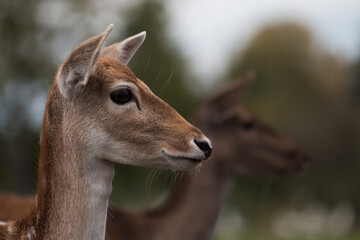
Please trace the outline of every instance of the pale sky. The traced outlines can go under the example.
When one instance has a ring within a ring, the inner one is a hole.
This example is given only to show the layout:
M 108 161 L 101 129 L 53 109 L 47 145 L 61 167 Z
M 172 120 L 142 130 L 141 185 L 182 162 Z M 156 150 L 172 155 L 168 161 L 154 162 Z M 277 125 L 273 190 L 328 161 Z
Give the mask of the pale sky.
M 254 0 L 250 1 L 236 0 L 165 0 L 168 11 L 169 21 L 169 31 L 171 38 L 175 41 L 189 61 L 193 71 L 203 79 L 210 79 L 215 78 L 223 72 L 233 52 L 243 49 L 250 40 L 263 26 L 284 21 L 294 21 L 305 25 L 310 29 L 319 44 L 332 53 L 343 56 L 351 60 L 360 55 L 360 0 Z M 124 0 L 120 1 L 108 0 L 92 0 L 89 5 L 92 13 L 78 11 L 72 13 L 68 10 L 70 3 L 66 1 L 45 1 L 38 10 L 39 21 L 51 28 L 57 29 L 61 20 L 61 27 L 68 27 L 73 33 L 71 39 L 57 37 L 53 44 L 54 56 L 61 56 L 62 61 L 70 53 L 71 48 L 89 36 L 88 32 L 78 32 L 82 27 L 91 26 L 95 33 L 103 31 L 109 23 L 115 23 L 114 31 L 121 31 L 123 16 L 117 9 L 122 9 L 125 13 L 129 7 L 140 0 Z
M 204 78 L 211 80 L 212 76 L 218 75 L 223 71 L 232 52 L 237 49 L 243 49 L 260 28 L 264 25 L 288 20 L 302 23 L 311 30 L 315 38 L 326 50 L 350 59 L 360 56 L 360 0 L 303 0 L 299 1 L 289 0 L 254 0 L 250 1 L 232 0 L 169 0 L 168 4 L 171 20 L 169 29 L 172 37 L 181 48 L 184 54 L 188 57 L 195 72 Z

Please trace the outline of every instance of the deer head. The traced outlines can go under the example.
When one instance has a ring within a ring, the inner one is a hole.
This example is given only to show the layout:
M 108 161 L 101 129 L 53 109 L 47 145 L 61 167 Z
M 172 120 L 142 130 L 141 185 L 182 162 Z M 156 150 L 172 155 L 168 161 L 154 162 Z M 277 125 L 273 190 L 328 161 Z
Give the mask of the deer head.
M 254 77 L 250 72 L 249 74 L 223 89 L 199 108 L 194 123 L 212 138 L 217 147 L 213 154 L 216 159 L 221 159 L 221 164 L 228 164 L 230 169 L 242 174 L 268 174 L 272 175 L 287 174 L 297 172 L 303 169 L 308 159 L 307 155 L 291 141 L 285 137 L 274 131 L 264 123 L 259 120 L 252 114 L 240 103 L 239 98 L 251 84 Z M 217 158 L 217 155 L 222 156 Z
M 203 135 L 201 131 L 190 124 L 185 120 L 172 108 L 153 93 L 126 65 L 144 41 L 146 35 L 144 31 L 123 41 L 102 49 L 104 42 L 111 31 L 112 24 L 104 33 L 86 40 L 74 50 L 59 69 L 56 77 L 57 85 L 63 99 L 66 103 L 66 122 L 64 131 L 71 129 L 69 133 L 76 139 L 79 146 L 98 158 L 108 160 L 112 162 L 150 167 L 165 168 L 185 170 L 198 166 L 201 161 L 209 157 L 212 149 L 210 141 Z

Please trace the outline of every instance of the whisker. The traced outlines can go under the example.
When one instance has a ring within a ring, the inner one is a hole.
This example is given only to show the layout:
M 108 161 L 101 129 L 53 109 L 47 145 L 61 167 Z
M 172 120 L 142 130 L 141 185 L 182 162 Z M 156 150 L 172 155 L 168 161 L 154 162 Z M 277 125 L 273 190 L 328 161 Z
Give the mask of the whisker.
M 145 73 L 146 71 L 147 70 L 150 63 L 151 57 L 151 55 L 149 55 L 148 58 L 144 71 Z
M 175 188 L 183 187 L 187 180 L 188 180 L 187 177 L 188 175 L 189 177 L 189 173 L 184 171 L 179 171 L 181 170 L 177 171 L 175 176 L 173 180 L 173 181 L 172 189 L 174 190 L 178 190 Z
M 167 170 L 165 173 L 163 185 L 165 186 L 165 184 L 169 181 L 171 181 L 171 177 L 173 172 L 171 170 Z
M 107 212 L 109 217 L 114 220 L 116 221 L 119 219 L 115 218 L 115 216 L 111 214 L 110 209 L 112 208 L 110 204 L 108 207 L 108 208 Z
M 149 175 L 148 176 L 146 184 L 146 193 L 148 196 L 148 200 L 150 204 L 152 202 L 151 197 L 151 187 L 154 180 L 157 172 L 159 170 L 157 169 L 152 169 Z
M 171 68 L 170 74 L 169 76 L 162 86 L 162 88 L 161 92 L 163 92 L 167 89 L 170 84 L 172 80 L 173 73 L 173 69 Z
M 178 176 L 180 171 L 175 171 L 170 183 L 170 189 L 171 191 L 175 190 L 176 186 L 176 180 Z
M 155 80 L 156 83 L 159 79 L 162 73 L 163 66 L 161 64 L 159 72 Z
M 193 180 L 200 174 L 201 169 L 201 165 L 200 165 L 194 169 L 193 170 L 189 172 L 189 175 L 192 181 Z
M 151 169 L 147 176 L 146 181 L 146 187 L 145 185 L 146 191 L 146 195 L 149 196 L 149 187 L 150 179 L 153 173 L 153 171 L 156 171 L 153 169 Z

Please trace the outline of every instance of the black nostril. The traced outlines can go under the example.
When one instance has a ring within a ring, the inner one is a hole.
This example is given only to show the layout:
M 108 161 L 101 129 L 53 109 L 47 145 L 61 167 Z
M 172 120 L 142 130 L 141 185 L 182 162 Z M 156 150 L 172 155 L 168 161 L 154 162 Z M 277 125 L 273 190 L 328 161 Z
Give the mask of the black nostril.
M 194 139 L 195 144 L 203 151 L 206 159 L 208 159 L 210 156 L 212 152 L 212 148 L 207 141 L 198 140 Z

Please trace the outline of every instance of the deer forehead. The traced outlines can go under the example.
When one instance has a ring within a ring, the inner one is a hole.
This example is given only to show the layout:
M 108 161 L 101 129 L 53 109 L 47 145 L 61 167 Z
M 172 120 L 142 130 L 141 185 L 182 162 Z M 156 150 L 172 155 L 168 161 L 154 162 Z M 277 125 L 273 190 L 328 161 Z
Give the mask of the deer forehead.
M 127 66 L 120 62 L 116 60 L 105 58 L 101 58 L 97 64 L 97 77 L 110 91 L 115 89 L 122 85 L 124 86 L 128 86 L 134 90 L 142 94 L 142 95 L 146 95 L 157 98 L 148 87 L 148 86 L 135 76 L 135 75 Z
M 231 112 L 235 115 L 240 119 L 247 120 L 252 120 L 254 117 L 248 109 L 241 104 L 240 103 L 235 105 L 234 105 L 231 110 Z
M 165 102 L 155 95 L 149 88 L 146 84 L 136 77 L 134 73 L 125 65 L 119 61 L 107 58 L 101 58 L 97 64 L 97 72 L 96 70 L 97 77 L 102 83 L 109 91 L 114 90 L 120 86 L 127 86 L 134 90 L 138 93 L 139 100 L 144 107 L 151 111 L 151 112 L 161 116 L 160 118 L 167 119 L 172 116 L 179 120 L 183 121 L 182 117 L 171 107 Z M 173 122 L 176 119 L 172 119 Z
M 135 75 L 129 68 L 119 61 L 107 58 L 101 58 L 98 62 L 96 67 L 97 71 L 96 71 L 98 76 L 100 80 L 104 81 L 104 84 L 111 85 L 116 84 L 122 81 L 123 82 L 129 82 L 133 83 L 137 85 L 138 81 L 138 80 Z

